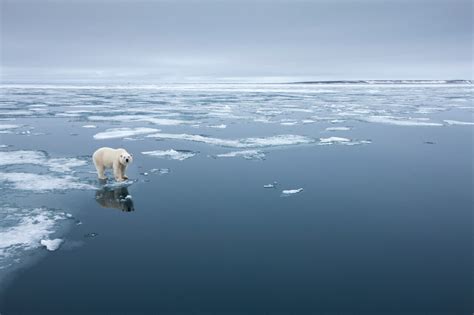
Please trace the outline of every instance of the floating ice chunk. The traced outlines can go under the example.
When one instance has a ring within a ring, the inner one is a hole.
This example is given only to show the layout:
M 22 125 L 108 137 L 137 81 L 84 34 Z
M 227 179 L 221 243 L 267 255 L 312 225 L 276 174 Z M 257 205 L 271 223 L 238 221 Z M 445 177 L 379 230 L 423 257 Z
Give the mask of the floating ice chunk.
M 10 165 L 29 164 L 44 166 L 47 166 L 51 171 L 64 173 L 68 172 L 72 172 L 72 168 L 82 166 L 88 163 L 86 161 L 73 158 L 56 158 L 48 159 L 45 153 L 41 151 L 35 151 L 20 150 L 16 151 L 0 151 L 0 166 Z
M 442 120 L 449 125 L 474 125 L 474 122 L 457 121 L 455 120 Z
M 265 158 L 265 154 L 261 151 L 257 150 L 244 150 L 242 151 L 235 151 L 221 154 L 217 154 L 216 157 L 243 157 L 244 159 L 253 160 L 262 160 Z
M 276 181 L 272 182 L 274 183 L 268 184 L 263 185 L 264 188 L 276 188 L 277 184 L 277 183 Z
M 16 262 L 20 261 L 24 254 L 24 251 L 39 248 L 43 239 L 48 239 L 54 232 L 55 234 L 63 221 L 67 220 L 66 213 L 44 208 L 28 209 L 0 206 L 0 270 Z
M 317 121 L 310 119 L 305 119 L 301 121 L 303 122 L 301 123 L 306 124 L 314 123 Z
M 187 121 L 174 119 L 158 118 L 152 116 L 144 115 L 116 115 L 114 116 L 89 116 L 88 119 L 94 121 L 108 121 L 131 122 L 147 122 L 158 125 L 164 125 L 168 126 L 179 125 L 188 123 Z
M 21 150 L 17 151 L 4 151 L 0 152 L 0 166 L 8 165 L 23 164 L 42 164 L 45 162 L 46 156 L 44 152 L 38 151 L 34 151 Z
M 298 189 L 282 190 L 282 196 L 287 196 L 299 193 L 303 191 L 303 188 L 298 188 Z
M 351 140 L 347 138 L 337 137 L 330 137 L 326 138 L 320 138 L 320 143 L 322 144 L 326 144 L 341 143 L 350 142 Z
M 246 138 L 234 140 L 235 139 L 224 139 L 208 137 L 200 135 L 184 134 L 155 133 L 147 136 L 148 137 L 164 139 L 171 139 L 191 141 L 227 147 L 244 148 L 253 148 L 262 147 L 281 146 L 302 144 L 306 144 L 314 142 L 314 139 L 297 135 L 280 135 L 262 138 Z
M 295 121 L 284 121 L 286 122 L 281 122 L 280 125 L 287 126 L 292 126 L 297 124 L 297 122 Z
M 64 241 L 61 239 L 51 239 L 53 240 L 47 239 L 42 239 L 40 243 L 41 243 L 41 245 L 45 246 L 48 251 L 54 251 L 58 249 Z
M 82 128 L 97 128 L 97 126 L 95 125 L 83 125 Z
M 325 129 L 327 130 L 325 131 L 347 131 L 351 129 L 350 127 L 329 127 Z
M 223 129 L 227 128 L 227 125 L 223 124 L 218 124 L 220 125 L 209 125 L 208 127 L 210 128 Z
M 361 119 L 368 122 L 377 123 L 388 124 L 402 126 L 442 126 L 442 124 L 440 123 L 428 122 L 413 118 L 405 118 L 390 116 L 371 116 Z
M 21 127 L 22 126 L 11 124 L 0 124 L 0 130 L 16 129 Z
M 186 150 L 178 150 L 171 149 L 167 150 L 163 150 L 147 151 L 141 152 L 142 154 L 161 158 L 167 158 L 165 159 L 184 161 L 182 160 L 188 159 L 194 157 L 197 153 L 192 151 Z
M 345 120 L 338 119 L 334 119 L 329 122 L 333 124 L 345 122 Z
M 39 192 L 43 192 L 55 190 L 84 189 L 95 189 L 95 187 L 84 183 L 78 182 L 76 178 L 70 176 L 58 177 L 29 173 L 0 173 L 0 182 L 5 182 L 10 184 L 13 189 Z
M 97 134 L 92 137 L 97 140 L 110 139 L 117 138 L 121 138 L 133 136 L 137 135 L 146 134 L 152 133 L 161 131 L 159 129 L 138 127 L 140 128 L 114 128 L 108 129 L 104 132 L 97 133 Z

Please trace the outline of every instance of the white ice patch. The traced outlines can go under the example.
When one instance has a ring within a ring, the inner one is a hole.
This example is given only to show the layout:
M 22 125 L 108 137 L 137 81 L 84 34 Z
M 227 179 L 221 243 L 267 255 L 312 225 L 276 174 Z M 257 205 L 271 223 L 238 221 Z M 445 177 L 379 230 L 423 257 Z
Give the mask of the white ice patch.
M 48 251 L 54 251 L 58 249 L 64 241 L 61 239 L 42 239 L 40 243 L 41 243 L 41 245 L 45 246 Z
M 30 164 L 34 165 L 45 166 L 49 168 L 50 171 L 63 173 L 73 172 L 72 168 L 79 167 L 87 164 L 86 161 L 73 158 L 48 158 L 45 153 L 41 151 L 36 151 L 21 150 L 17 151 L 0 151 L 0 166 L 13 165 Z
M 244 150 L 240 151 L 236 151 L 220 154 L 218 154 L 215 156 L 221 158 L 226 157 L 241 157 L 248 160 L 262 160 L 265 158 L 265 154 L 261 151 L 257 150 Z
M 97 126 L 95 125 L 83 125 L 82 128 L 89 128 L 89 129 L 93 128 L 97 128 Z
M 282 196 L 287 196 L 299 193 L 303 191 L 303 188 L 298 188 L 298 189 L 282 190 Z
M 108 129 L 104 132 L 97 133 L 97 134 L 92 137 L 97 140 L 110 139 L 117 138 L 121 138 L 139 135 L 152 133 L 161 131 L 159 129 L 149 128 L 142 128 L 138 127 L 140 128 L 114 128 Z
M 474 125 L 474 122 L 457 121 L 455 120 L 442 120 L 449 125 Z
M 0 206 L 0 270 L 8 267 L 16 262 L 20 261 L 24 251 L 39 248 L 42 244 L 42 240 L 47 240 L 55 233 L 59 227 L 60 222 L 69 218 L 68 214 L 61 212 L 43 208 L 29 209 L 22 209 L 10 207 Z
M 347 131 L 351 129 L 350 127 L 329 127 L 325 129 L 327 130 L 325 131 Z
M 213 138 L 200 135 L 157 133 L 146 136 L 149 137 L 163 139 L 183 140 L 203 143 L 227 147 L 244 148 L 256 148 L 261 147 L 282 146 L 302 144 L 306 144 L 314 142 L 314 139 L 297 135 L 280 135 L 262 138 L 258 138 L 228 139 Z
M 13 189 L 38 192 L 44 192 L 58 190 L 81 189 L 95 189 L 95 187 L 91 185 L 83 183 L 77 181 L 77 178 L 71 176 L 57 177 L 49 175 L 43 175 L 31 173 L 25 173 L 13 172 L 11 173 L 0 173 L 0 181 L 9 184 Z
M 191 158 L 195 156 L 197 152 L 194 152 L 186 150 L 178 150 L 171 149 L 167 150 L 161 150 L 149 151 L 141 152 L 142 154 L 166 159 L 183 161 L 183 160 Z
M 422 119 L 411 118 L 403 118 L 391 116 L 370 116 L 368 117 L 362 119 L 362 120 L 373 123 L 378 123 L 395 125 L 400 126 L 442 126 L 442 123 L 426 122 L 426 121 Z
M 11 124 L 0 124 L 0 130 L 3 130 L 16 129 L 22 126 Z
M 227 125 L 223 124 L 218 124 L 220 125 L 210 125 L 207 127 L 212 128 L 219 129 L 223 129 L 227 128 Z
M 320 138 L 320 143 L 322 144 L 326 144 L 343 143 L 350 142 L 351 140 L 347 138 L 337 137 L 330 137 L 326 138 Z
M 53 158 L 46 161 L 45 165 L 48 166 L 51 171 L 56 172 L 64 173 L 73 172 L 73 168 L 74 168 L 86 165 L 87 163 L 86 161 L 77 159 L 75 158 Z
M 153 124 L 160 125 L 171 126 L 184 124 L 188 123 L 187 121 L 174 119 L 159 118 L 151 116 L 143 115 L 116 115 L 114 116 L 89 116 L 88 119 L 94 121 L 107 121 L 130 122 L 148 122 Z

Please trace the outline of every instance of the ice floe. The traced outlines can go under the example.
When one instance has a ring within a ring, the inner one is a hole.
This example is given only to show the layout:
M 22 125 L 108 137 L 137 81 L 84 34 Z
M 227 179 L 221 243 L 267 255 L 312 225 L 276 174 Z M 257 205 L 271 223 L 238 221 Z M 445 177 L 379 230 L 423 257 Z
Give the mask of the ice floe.
M 42 239 L 40 243 L 49 251 L 54 251 L 58 249 L 64 241 L 65 240 L 61 239 L 57 238 L 58 239 Z
M 210 125 L 207 127 L 212 128 L 219 129 L 223 129 L 227 128 L 227 125 L 223 124 L 218 124 L 220 125 Z
M 188 123 L 187 121 L 174 119 L 163 118 L 159 118 L 151 116 L 145 115 L 116 115 L 114 116 L 89 116 L 88 119 L 92 121 L 106 121 L 129 122 L 147 122 L 158 125 L 171 126 L 186 124 Z
M 276 187 L 278 183 L 275 181 L 272 183 L 263 185 L 263 187 L 268 189 L 271 188 L 276 188 Z
M 455 120 L 442 120 L 449 125 L 474 125 L 474 122 L 459 121 Z
M 406 118 L 390 116 L 371 116 L 361 119 L 368 122 L 377 123 L 388 124 L 400 126 L 441 126 L 444 124 L 432 122 L 427 122 L 427 121 L 423 119 L 411 118 Z
M 327 138 L 320 138 L 320 143 L 323 144 L 344 143 L 352 141 L 351 140 L 347 138 L 339 137 L 329 137 Z
M 0 130 L 5 130 L 16 129 L 21 127 L 20 125 L 8 124 L 0 124 Z
M 0 206 L 0 269 L 3 269 L 21 261 L 25 251 L 41 247 L 44 240 L 48 240 L 53 235 L 57 233 L 62 223 L 69 219 L 65 212 L 44 208 L 29 209 L 5 206 Z M 54 245 L 49 242 L 45 243 L 50 246 Z
M 316 140 L 304 136 L 294 135 L 281 135 L 259 138 L 228 139 L 214 138 L 200 135 L 186 134 L 155 133 L 147 136 L 147 137 L 163 139 L 183 140 L 203 143 L 227 147 L 244 148 L 256 148 L 260 147 L 283 146 L 312 143 Z
M 220 158 L 227 157 L 241 157 L 245 159 L 252 160 L 261 160 L 265 159 L 265 153 L 261 151 L 257 150 L 244 150 L 240 151 L 234 151 L 226 153 L 218 154 L 215 156 Z
M 87 163 L 86 161 L 75 158 L 49 158 L 45 152 L 41 151 L 17 150 L 19 151 L 0 151 L 0 166 L 14 165 L 29 164 L 43 166 L 48 167 L 50 171 L 63 173 L 72 172 L 74 168 L 86 165 Z
M 95 125 L 83 125 L 82 128 L 89 128 L 90 129 L 97 128 L 97 126 Z
M 55 177 L 56 176 L 28 173 L 12 172 L 10 173 L 0 172 L 0 182 L 4 182 L 11 188 L 21 190 L 39 192 L 43 192 L 59 190 L 79 189 L 84 190 L 96 188 L 94 186 L 84 183 L 79 182 L 77 178 L 71 176 Z
M 141 152 L 142 154 L 166 159 L 184 161 L 182 160 L 188 159 L 194 157 L 197 153 L 192 151 L 186 150 L 178 150 L 171 149 L 167 150 L 163 150 L 147 151 Z
M 98 133 L 93 136 L 96 140 L 110 139 L 117 138 L 121 138 L 133 136 L 146 134 L 158 132 L 160 131 L 159 129 L 140 127 L 136 128 L 115 128 L 107 129 L 106 131 Z
M 288 196 L 293 195 L 299 193 L 301 193 L 303 190 L 303 188 L 299 188 L 297 189 L 292 189 L 286 190 L 282 190 L 282 196 Z
M 352 129 L 349 127 L 329 127 L 324 130 L 329 131 L 347 131 Z

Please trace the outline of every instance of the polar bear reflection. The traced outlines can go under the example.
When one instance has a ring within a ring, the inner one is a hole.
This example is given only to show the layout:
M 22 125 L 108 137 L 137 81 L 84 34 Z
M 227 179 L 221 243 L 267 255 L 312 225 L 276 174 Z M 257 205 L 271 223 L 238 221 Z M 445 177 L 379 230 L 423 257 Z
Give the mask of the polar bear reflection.
M 110 189 L 111 188 L 106 189 L 104 188 L 97 191 L 95 196 L 96 200 L 102 207 L 107 208 L 113 208 L 121 210 L 126 212 L 135 211 L 133 201 L 128 191 L 127 187 L 118 187 L 120 188 Z

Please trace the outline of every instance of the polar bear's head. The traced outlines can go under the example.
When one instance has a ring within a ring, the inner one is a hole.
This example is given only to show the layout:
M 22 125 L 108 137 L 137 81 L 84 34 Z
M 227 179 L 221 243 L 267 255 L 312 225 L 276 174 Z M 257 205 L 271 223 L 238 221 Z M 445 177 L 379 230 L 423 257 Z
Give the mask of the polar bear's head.
M 133 159 L 133 158 L 132 154 L 129 154 L 129 153 L 125 151 L 126 152 L 121 153 L 119 157 L 119 161 L 122 165 L 126 166 L 131 163 L 132 163 Z

